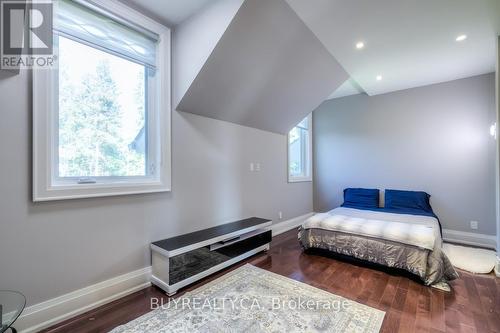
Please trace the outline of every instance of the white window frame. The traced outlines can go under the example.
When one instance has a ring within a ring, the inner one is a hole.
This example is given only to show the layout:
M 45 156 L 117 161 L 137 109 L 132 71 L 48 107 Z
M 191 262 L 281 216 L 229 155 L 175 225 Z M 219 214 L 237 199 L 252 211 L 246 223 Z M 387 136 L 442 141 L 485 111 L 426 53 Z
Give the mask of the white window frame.
M 307 116 L 308 126 L 308 141 L 306 144 L 306 150 L 305 155 L 306 163 L 305 168 L 306 166 L 306 176 L 294 176 L 290 174 L 290 133 L 287 134 L 287 169 L 288 181 L 289 183 L 302 182 L 310 182 L 313 180 L 312 173 L 312 163 L 313 155 L 312 138 L 313 130 L 312 117 L 312 113 Z
M 33 201 L 45 201 L 122 195 L 171 191 L 171 51 L 171 33 L 170 29 L 115 0 L 99 0 L 98 2 L 84 1 L 88 3 L 135 24 L 158 35 L 159 39 L 156 58 L 157 59 L 156 98 L 157 110 L 148 116 L 148 126 L 155 126 L 158 134 L 151 143 L 153 150 L 148 149 L 149 154 L 154 153 L 160 166 L 155 166 L 155 176 L 135 177 L 97 177 L 95 183 L 85 184 L 74 181 L 58 181 L 53 172 L 57 169 L 57 153 L 55 149 L 57 142 L 57 122 L 55 108 L 58 103 L 55 81 L 56 83 L 58 73 L 56 69 L 32 69 L 33 103 Z

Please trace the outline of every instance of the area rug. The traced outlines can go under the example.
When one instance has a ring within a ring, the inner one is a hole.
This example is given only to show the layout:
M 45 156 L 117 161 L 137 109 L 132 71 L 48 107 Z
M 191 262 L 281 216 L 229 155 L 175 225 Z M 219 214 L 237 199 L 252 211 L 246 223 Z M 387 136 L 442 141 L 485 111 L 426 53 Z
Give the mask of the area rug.
M 474 273 L 480 273 L 485 274 L 489 273 L 493 270 L 496 263 L 496 255 L 494 251 L 485 249 L 455 245 L 447 243 L 443 243 L 443 250 L 453 265 L 457 268 Z
M 344 298 L 308 285 L 247 264 L 179 298 L 166 303 L 149 313 L 127 324 L 113 329 L 113 333 L 127 332 L 131 333 L 182 332 L 249 332 L 253 333 L 270 332 L 379 332 L 384 318 L 385 312 Z M 153 307 L 160 305 L 152 299 Z

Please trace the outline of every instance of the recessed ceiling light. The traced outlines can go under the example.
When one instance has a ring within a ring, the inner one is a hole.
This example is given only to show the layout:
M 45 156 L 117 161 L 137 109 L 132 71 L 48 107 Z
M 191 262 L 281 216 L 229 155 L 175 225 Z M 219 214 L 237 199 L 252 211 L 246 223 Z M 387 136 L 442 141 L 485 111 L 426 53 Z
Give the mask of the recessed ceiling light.
M 459 42 L 463 41 L 467 39 L 467 35 L 463 34 L 465 35 L 459 35 L 456 39 L 457 42 Z
M 378 75 L 377 77 L 376 75 L 376 80 L 379 81 L 381 81 L 383 79 L 382 75 Z
M 357 43 L 356 44 L 356 48 L 359 49 L 363 49 L 365 45 L 363 41 L 362 43 L 361 41 Z

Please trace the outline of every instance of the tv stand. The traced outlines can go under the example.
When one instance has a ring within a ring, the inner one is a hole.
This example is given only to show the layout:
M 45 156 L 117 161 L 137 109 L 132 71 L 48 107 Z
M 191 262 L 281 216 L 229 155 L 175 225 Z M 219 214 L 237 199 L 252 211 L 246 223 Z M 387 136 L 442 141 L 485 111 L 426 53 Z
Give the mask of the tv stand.
M 170 296 L 174 295 L 179 289 L 262 251 L 267 251 L 272 238 L 271 220 L 253 217 L 242 220 L 155 242 L 151 244 L 152 256 L 152 283 L 162 289 Z

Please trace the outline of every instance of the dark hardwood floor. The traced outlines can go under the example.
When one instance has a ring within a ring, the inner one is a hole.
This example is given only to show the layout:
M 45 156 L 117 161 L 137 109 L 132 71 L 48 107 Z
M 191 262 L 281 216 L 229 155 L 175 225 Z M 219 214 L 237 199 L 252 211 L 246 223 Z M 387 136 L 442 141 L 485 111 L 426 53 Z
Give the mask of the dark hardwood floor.
M 460 271 L 460 278 L 452 283 L 452 292 L 448 293 L 424 286 L 407 277 L 323 256 L 303 253 L 296 238 L 296 231 L 289 231 L 274 238 L 269 252 L 257 255 L 243 262 L 202 281 L 179 293 L 176 297 L 246 263 L 251 264 L 364 304 L 386 311 L 381 332 L 500 332 L 500 280 L 493 275 L 475 275 Z M 159 288 L 150 287 L 42 331 L 57 333 L 66 332 L 106 332 L 117 326 L 125 323 L 150 311 L 151 297 L 169 299 Z

